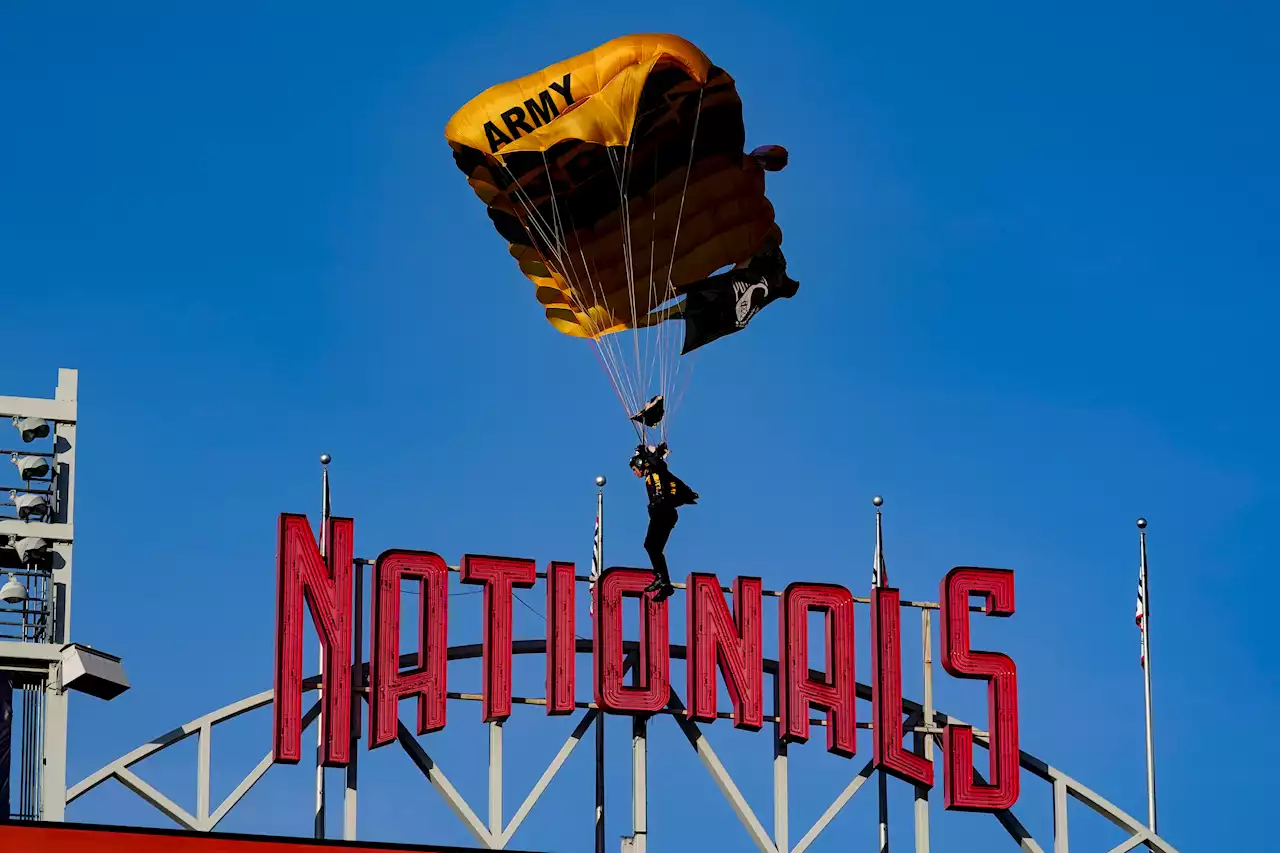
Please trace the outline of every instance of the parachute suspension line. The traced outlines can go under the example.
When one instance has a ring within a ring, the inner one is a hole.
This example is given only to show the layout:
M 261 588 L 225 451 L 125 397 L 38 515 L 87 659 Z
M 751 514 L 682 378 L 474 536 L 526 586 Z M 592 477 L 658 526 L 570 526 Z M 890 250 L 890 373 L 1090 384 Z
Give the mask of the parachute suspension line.
M 618 163 L 615 152 L 609 150 L 609 161 L 614 173 L 619 193 L 622 249 L 629 292 L 633 295 L 630 301 L 631 317 L 631 333 L 635 364 L 633 378 L 638 391 L 633 409 L 628 415 L 639 411 L 651 395 L 650 371 L 645 370 L 652 331 L 640 328 L 640 312 L 636 302 L 634 242 L 632 237 L 629 191 L 632 164 L 633 137 L 624 150 L 622 164 Z M 642 444 L 649 444 L 648 427 L 637 421 L 632 420 L 638 438 Z M 645 334 L 644 358 L 641 357 L 640 337 Z
M 564 223 L 560 211 L 553 176 L 546 152 L 542 150 L 541 154 L 551 196 L 559 246 L 563 247 L 565 260 L 574 273 L 572 284 L 574 289 L 576 308 L 588 317 L 588 331 L 603 365 L 606 356 L 609 360 L 610 378 L 625 410 L 629 409 L 630 400 L 626 399 L 625 373 L 622 369 L 620 354 L 606 336 L 600 335 L 601 329 L 587 306 L 583 305 L 578 295 L 582 287 L 571 258 L 571 250 L 565 239 Z M 583 263 L 583 273 L 591 290 L 591 297 L 604 305 L 606 312 L 613 314 L 602 288 L 597 286 L 579 237 L 578 247 Z
M 682 189 L 679 209 L 677 217 L 670 261 L 668 266 L 664 292 L 666 299 L 675 294 L 671 280 L 671 275 L 674 268 L 674 261 L 676 257 L 684 207 L 693 163 L 705 89 L 705 83 L 699 88 L 698 101 L 692 133 L 684 183 Z M 662 367 L 664 383 L 662 394 L 667 395 L 666 376 L 666 364 Z M 667 417 L 664 417 L 662 427 L 663 440 L 665 440 L 668 428 Z M 680 368 L 680 359 L 678 354 L 673 354 L 677 376 Z M 659 327 L 667 324 L 660 322 Z M 676 336 L 672 335 L 670 337 L 677 340 Z M 672 413 L 668 409 L 667 416 Z
M 629 415 L 638 396 L 633 388 L 623 367 L 623 360 L 617 343 L 608 339 L 610 335 L 600 335 L 603 330 L 592 315 L 588 306 L 583 305 L 578 293 L 584 289 L 570 257 L 562 259 L 573 272 L 574 301 L 578 310 L 587 316 L 589 334 L 603 365 L 607 358 L 610 376 L 625 412 Z M 591 297 L 603 305 L 606 312 L 612 317 L 613 311 L 603 290 L 598 284 L 579 237 L 577 250 L 583 261 L 583 272 L 591 291 Z M 564 227 L 549 163 L 545 150 L 542 156 L 552 198 L 554 214 L 559 235 L 558 242 L 567 256 L 572 251 L 564 238 Z M 577 235 L 576 225 L 572 224 L 572 214 L 570 210 L 571 229 Z
M 638 303 L 636 262 L 629 193 L 637 141 L 633 135 L 622 151 L 620 164 L 616 148 L 605 148 L 619 191 L 622 252 L 629 298 L 634 370 L 625 369 L 624 342 L 602 333 L 616 316 L 577 230 L 572 223 L 572 209 L 568 210 L 569 228 L 583 267 L 579 272 L 559 201 L 547 152 L 541 152 L 552 204 L 551 223 L 533 201 L 527 187 L 517 179 L 503 159 L 497 158 L 512 184 L 510 195 L 524 210 L 525 229 L 537 234 L 546 250 L 542 260 L 568 284 L 568 300 L 579 314 L 601 365 L 640 440 L 647 443 L 648 427 L 629 418 L 656 392 L 664 398 L 666 411 L 658 427 L 663 442 L 667 440 L 673 417 L 688 386 L 688 376 L 676 400 L 669 399 L 682 370 L 678 335 L 662 321 L 652 322 L 654 313 L 676 296 L 673 274 L 705 94 L 705 84 L 700 88 L 666 278 L 660 285 L 656 273 L 657 210 L 656 193 L 660 165 L 655 156 L 655 179 L 650 189 L 651 235 L 647 312 L 642 316 Z M 639 335 L 646 335 L 642 356 Z M 591 308 L 602 305 L 604 317 Z
M 656 300 L 657 290 L 655 280 L 656 250 L 657 222 L 657 205 L 656 192 L 659 175 L 658 155 L 660 148 L 654 153 L 654 174 L 650 191 L 651 225 L 650 268 L 648 278 L 648 289 L 650 312 L 656 304 L 660 306 L 665 300 Z M 666 409 L 660 425 L 660 434 L 662 443 L 666 441 L 670 410 Z M 666 323 L 660 321 L 657 325 L 657 333 L 660 342 Z
M 622 163 L 618 164 L 613 149 L 608 149 L 609 161 L 614 173 L 619 194 L 620 218 L 623 259 L 628 290 L 633 296 L 630 301 L 631 333 L 635 362 L 635 378 L 638 388 L 635 411 L 638 411 L 648 393 L 649 382 L 640 357 L 640 344 L 639 313 L 634 296 L 635 292 L 634 267 L 631 240 L 629 199 L 628 195 L 632 147 L 635 141 L 633 136 L 623 150 Z M 642 441 L 646 440 L 645 427 L 637 422 L 636 423 Z
M 568 256 L 568 248 L 562 239 L 539 212 L 504 161 L 499 161 L 516 190 L 515 197 L 524 209 L 526 216 L 523 220 L 527 231 L 532 226 L 555 256 L 561 273 L 568 281 L 572 276 L 573 286 L 577 288 L 577 272 Z M 597 329 L 588 328 L 589 333 L 599 359 L 625 410 L 629 407 L 620 387 L 617 365 L 613 363 L 613 353 L 601 345 Z M 588 322 L 594 324 L 594 320 L 588 311 L 579 302 L 578 309 L 587 316 Z M 558 201 L 554 205 L 558 220 Z M 544 255 L 543 262 L 550 262 Z M 552 177 L 548 171 L 548 181 Z
M 629 392 L 629 398 L 624 404 L 624 409 L 629 419 L 631 414 L 639 409 L 642 390 L 636 387 L 636 378 L 624 369 L 625 359 L 621 352 L 622 345 L 618 344 L 617 349 L 613 350 L 621 380 L 624 382 Z M 612 311 L 602 287 L 596 287 L 595 283 L 598 278 L 598 271 L 594 270 L 593 261 L 589 261 L 579 239 L 579 252 L 582 257 L 584 270 L 591 269 L 588 273 L 588 280 L 592 283 L 593 293 L 605 306 L 612 317 Z M 633 421 L 639 438 L 643 439 L 642 426 Z M 605 340 L 613 336 L 606 335 L 597 340 Z
M 628 416 L 639 408 L 640 391 L 635 386 L 635 379 L 625 367 L 626 361 L 621 350 L 621 342 L 613 339 L 612 335 L 600 334 L 605 330 L 592 314 L 590 308 L 582 303 L 582 279 L 578 277 L 576 266 L 572 261 L 571 255 L 573 250 L 562 236 L 558 244 L 563 247 L 566 256 L 563 261 L 573 272 L 574 302 L 577 309 L 587 316 L 588 324 L 587 329 L 600 361 L 605 368 L 624 412 Z M 575 236 L 578 253 L 582 261 L 582 274 L 590 290 L 591 299 L 603 306 L 609 317 L 614 316 L 614 311 L 598 279 L 593 260 L 588 259 L 572 215 L 569 210 L 570 229 Z M 563 219 L 559 213 L 558 198 L 551 183 L 553 208 L 563 236 Z M 544 166 L 551 182 L 550 167 L 543 152 Z M 639 435 L 641 428 L 639 424 L 634 424 Z

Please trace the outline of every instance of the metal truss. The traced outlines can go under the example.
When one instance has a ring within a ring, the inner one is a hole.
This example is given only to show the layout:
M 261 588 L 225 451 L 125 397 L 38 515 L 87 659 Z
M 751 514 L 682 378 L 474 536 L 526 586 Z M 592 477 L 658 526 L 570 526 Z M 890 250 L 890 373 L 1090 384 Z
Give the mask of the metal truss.
M 203 716 L 128 753 L 85 778 L 67 792 L 68 805 L 113 777 L 183 828 L 201 832 L 212 831 L 274 765 L 269 747 L 264 758 L 215 809 L 209 800 L 213 726 L 273 704 L 273 691 L 265 691 Z M 648 726 L 662 716 L 672 716 L 760 853 L 805 853 L 872 776 L 880 777 L 882 849 L 887 849 L 884 775 L 868 760 L 796 844 L 789 842 L 787 744 L 775 743 L 773 829 L 771 833 L 748 803 L 699 725 L 685 718 L 683 702 L 673 689 L 668 707 L 657 716 L 633 719 L 632 782 L 632 834 L 621 839 L 624 853 L 646 853 L 648 831 L 646 760 Z M 400 746 L 477 842 L 485 849 L 505 849 L 566 761 L 593 726 L 599 735 L 602 716 L 594 703 L 579 702 L 580 716 L 573 730 L 509 821 L 505 821 L 502 798 L 502 723 L 491 723 L 487 812 L 484 818 L 454 787 L 420 741 L 401 722 L 397 739 Z M 1155 853 L 1179 853 L 1173 846 L 1094 791 L 1045 762 L 1022 751 L 1021 769 L 1049 784 L 1053 810 L 1052 853 L 1070 853 L 1067 814 L 1068 797 L 1075 799 L 1128 833 L 1128 838 L 1109 853 L 1125 853 L 1143 846 Z M 193 736 L 197 737 L 197 810 L 194 816 L 142 779 L 131 768 L 150 757 Z M 925 644 L 925 703 L 903 701 L 903 734 L 913 734 L 916 749 L 930 758 L 946 724 L 963 722 L 931 708 L 929 645 Z M 1022 852 L 1048 853 L 1009 809 L 994 816 Z M 915 790 L 915 853 L 929 853 L 928 791 Z M 481 658 L 481 644 L 450 647 L 449 661 Z M 544 639 L 515 642 L 514 655 L 546 654 Z M 307 728 L 320 716 L 319 700 L 306 711 L 302 724 Z M 592 640 L 577 639 L 577 654 L 592 654 Z M 930 610 L 922 609 L 922 633 L 928 641 Z M 516 697 L 513 704 L 542 705 L 546 699 Z M 319 675 L 304 680 L 305 691 L 319 690 Z M 672 659 L 686 659 L 686 647 L 672 644 Z M 778 662 L 767 660 L 764 669 L 777 682 Z M 871 687 L 858 683 L 858 699 L 870 700 Z M 633 666 L 638 646 L 628 643 L 627 668 Z M 987 749 L 990 743 L 984 732 L 975 731 L 975 743 Z M 477 694 L 449 693 L 453 700 L 479 700 Z M 415 666 L 417 655 L 402 655 L 401 667 Z M 601 817 L 597 812 L 597 847 L 602 842 Z M 597 775 L 597 795 L 603 781 Z

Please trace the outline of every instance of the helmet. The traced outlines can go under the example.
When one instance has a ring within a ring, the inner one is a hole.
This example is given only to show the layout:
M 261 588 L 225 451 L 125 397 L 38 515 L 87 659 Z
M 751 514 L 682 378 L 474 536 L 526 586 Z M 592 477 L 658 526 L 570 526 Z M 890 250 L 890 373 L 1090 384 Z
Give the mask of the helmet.
M 641 444 L 635 450 L 629 461 L 629 467 L 642 473 L 647 473 L 649 467 L 652 461 L 652 456 L 651 452 L 645 445 Z
M 631 468 L 642 473 L 647 473 L 654 467 L 660 464 L 668 451 L 665 442 L 655 447 L 642 444 L 637 446 L 629 462 Z

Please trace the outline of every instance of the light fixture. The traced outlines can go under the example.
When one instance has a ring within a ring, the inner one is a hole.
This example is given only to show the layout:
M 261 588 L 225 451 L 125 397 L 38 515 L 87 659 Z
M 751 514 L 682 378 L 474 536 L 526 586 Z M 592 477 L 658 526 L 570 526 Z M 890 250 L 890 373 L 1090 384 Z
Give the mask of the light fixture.
M 49 473 L 50 467 L 48 458 L 39 456 L 20 456 L 16 452 L 10 457 L 17 467 L 23 480 L 27 481 L 46 477 Z
M 49 506 L 47 498 L 43 495 L 34 493 L 26 493 L 20 494 L 11 489 L 10 496 L 17 508 L 19 519 L 24 521 L 37 520 L 45 520 L 49 513 Z
M 9 574 L 8 581 L 3 587 L 0 587 L 0 599 L 6 603 L 11 604 L 17 604 L 26 600 L 28 596 L 25 586 L 12 574 Z
M 62 669 L 62 685 L 65 689 L 77 691 L 104 700 L 110 700 L 128 690 L 130 686 L 120 658 L 90 647 L 79 644 L 68 644 L 61 649 Z
M 24 442 L 30 442 L 34 440 L 47 437 L 50 432 L 49 422 L 34 417 L 22 418 L 14 416 L 11 421 L 19 431 Z
M 19 538 L 12 535 L 9 540 L 10 547 L 16 550 L 19 560 L 25 565 L 48 552 L 48 542 L 42 538 L 34 537 Z

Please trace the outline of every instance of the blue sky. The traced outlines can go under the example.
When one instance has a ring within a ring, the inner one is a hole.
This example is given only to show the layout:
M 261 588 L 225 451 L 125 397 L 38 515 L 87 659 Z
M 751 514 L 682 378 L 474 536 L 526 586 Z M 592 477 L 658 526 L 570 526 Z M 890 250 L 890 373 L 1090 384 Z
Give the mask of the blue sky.
M 911 598 L 932 598 L 951 565 L 1001 566 L 1017 571 L 1017 615 L 974 628 L 975 642 L 1011 653 L 1019 667 L 1023 746 L 1135 815 L 1144 814 L 1142 685 L 1133 615 L 1139 514 L 1149 517 L 1162 834 L 1181 850 L 1250 849 L 1271 836 L 1257 820 L 1280 750 L 1257 726 L 1280 710 L 1271 608 L 1279 593 L 1271 521 L 1280 509 L 1273 323 L 1280 219 L 1274 14 L 1259 5 L 1075 3 L 1069 11 L 931 2 L 891 11 L 862 3 L 530 4 L 496 2 L 432 12 L 427 4 L 272 4 L 254 11 L 217 4 L 10 4 L 0 13 L 6 128 L 0 136 L 0 291 L 7 306 L 49 321 L 39 330 L 9 322 L 0 393 L 50 396 L 59 365 L 81 369 L 76 638 L 124 656 L 135 689 L 111 704 L 73 701 L 71 782 L 173 726 L 270 686 L 276 514 L 318 511 L 318 453 L 334 454 L 335 512 L 354 516 L 359 554 L 399 547 L 589 561 L 595 473 L 608 474 L 608 562 L 644 565 L 642 488 L 624 472 L 632 438 L 590 350 L 552 331 L 450 157 L 441 133 L 449 114 L 480 90 L 628 32 L 674 31 L 692 40 L 735 77 L 745 104 L 749 145 L 786 144 L 792 164 L 769 183 L 800 294 L 703 353 L 682 409 L 672 466 L 704 496 L 682 519 L 668 551 L 674 570 L 840 582 L 865 595 L 872 549 L 871 495 L 884 493 L 889 576 Z M 656 850 L 747 849 L 747 838 L 671 722 L 654 726 L 650 818 Z M 467 844 L 453 817 L 394 747 L 365 755 L 362 837 Z M 512 846 L 556 851 L 590 850 L 591 760 L 577 754 Z M 302 835 L 310 830 L 310 769 L 276 767 L 221 829 Z M 807 748 L 793 770 L 793 843 L 870 754 L 865 734 L 853 763 Z M 457 786 L 482 805 L 484 732 L 475 706 L 453 703 L 449 730 L 426 741 Z M 571 726 L 519 713 L 509 728 L 508 817 Z M 270 716 L 234 721 L 215 743 L 215 803 L 263 756 Z M 719 727 L 711 733 L 769 826 L 769 740 Z M 942 813 L 935 795 L 934 850 L 967 853 L 1009 844 L 992 818 Z M 74 820 L 164 823 L 119 787 L 102 788 L 71 807 Z M 874 843 L 874 794 L 867 789 L 813 851 Z M 610 836 L 628 832 L 626 731 L 610 727 Z M 141 773 L 194 809 L 194 747 Z M 937 672 L 938 706 L 982 724 L 986 691 Z M 1027 777 L 1020 811 L 1036 833 L 1049 831 L 1050 789 Z M 1104 822 L 1072 807 L 1072 839 L 1106 850 L 1121 838 Z M 451 641 L 478 642 L 479 598 L 458 598 Z M 909 795 L 894 787 L 895 846 L 910 839 Z M 517 635 L 541 636 L 540 617 L 518 607 Z M 478 691 L 475 671 L 459 666 L 450 679 Z M 906 655 L 919 655 L 916 623 L 907 618 Z M 541 660 L 517 678 L 536 692 Z M 866 609 L 859 611 L 859 661 L 865 661 Z M 919 697 L 918 670 L 906 670 L 908 696 Z

